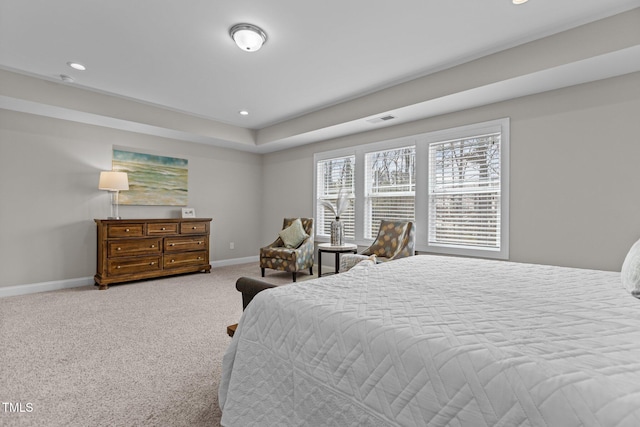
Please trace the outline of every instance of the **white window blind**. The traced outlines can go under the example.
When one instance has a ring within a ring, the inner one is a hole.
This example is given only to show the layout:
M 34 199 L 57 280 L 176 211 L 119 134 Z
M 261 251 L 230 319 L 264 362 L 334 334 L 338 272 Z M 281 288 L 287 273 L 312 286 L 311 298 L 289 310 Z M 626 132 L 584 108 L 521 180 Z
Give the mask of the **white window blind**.
M 317 161 L 317 187 L 316 191 L 317 199 L 317 217 L 316 230 L 318 235 L 326 236 L 330 236 L 330 224 L 335 218 L 332 212 L 320 203 L 321 200 L 329 201 L 335 206 L 340 190 L 349 194 L 350 199 L 347 207 L 340 216 L 340 220 L 344 223 L 344 238 L 353 240 L 355 237 L 354 192 L 354 180 L 355 156 L 345 156 Z
M 364 237 L 368 239 L 376 238 L 381 219 L 415 220 L 415 146 L 406 147 L 388 150 L 366 153 L 365 158 L 365 213 L 364 224 L 365 228 Z
M 437 245 L 495 251 L 499 251 L 501 242 L 501 133 L 495 133 L 473 137 L 429 143 L 429 198 L 428 221 L 429 226 L 428 241 L 429 245 Z
M 509 118 L 503 118 L 389 140 L 373 142 L 314 154 L 314 214 L 318 241 L 328 241 L 333 215 L 318 201 L 325 200 L 335 203 L 339 190 L 344 187 L 351 195 L 348 210 L 340 216 L 345 223 L 346 239 L 362 246 L 369 245 L 375 239 L 381 219 L 414 220 L 416 227 L 416 249 L 423 252 L 500 259 L 509 259 Z

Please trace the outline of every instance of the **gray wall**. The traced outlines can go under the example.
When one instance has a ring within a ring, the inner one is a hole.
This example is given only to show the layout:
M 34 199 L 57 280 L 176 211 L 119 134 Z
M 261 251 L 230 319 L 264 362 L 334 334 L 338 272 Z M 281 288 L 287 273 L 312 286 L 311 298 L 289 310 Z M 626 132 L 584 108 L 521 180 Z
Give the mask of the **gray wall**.
M 189 159 L 189 203 L 201 217 L 213 217 L 211 248 L 213 262 L 256 256 L 259 247 L 272 241 L 280 228 L 284 216 L 312 216 L 313 153 L 505 117 L 511 117 L 511 196 L 510 260 L 619 271 L 626 251 L 640 236 L 640 166 L 640 72 L 629 75 L 527 97 L 270 154 L 264 156 L 3 110 L 0 110 L 0 287 L 91 277 L 95 272 L 95 226 L 92 219 L 107 217 L 109 210 L 108 194 L 97 189 L 99 170 L 110 169 L 112 147 L 116 146 Z M 179 216 L 180 207 L 122 207 L 121 216 L 130 218 Z M 228 249 L 230 241 L 235 242 L 235 250 Z
M 628 75 L 521 98 L 414 122 L 265 155 L 263 164 L 264 210 L 261 229 L 263 242 L 269 241 L 285 215 L 312 216 L 313 153 L 506 117 L 511 117 L 510 202 L 510 260 L 514 261 L 619 271 L 625 255 L 629 248 L 640 236 L 640 72 Z
M 0 287 L 92 277 L 95 273 L 96 237 L 94 218 L 105 218 L 109 213 L 109 193 L 97 189 L 99 172 L 110 169 L 113 146 L 170 156 L 189 159 L 189 206 L 195 208 L 198 217 L 212 217 L 211 259 L 213 263 L 225 260 L 256 256 L 260 226 L 258 219 L 262 200 L 261 183 L 262 171 L 260 155 L 99 127 L 4 110 L 0 111 Z M 181 207 L 120 206 L 120 215 L 125 218 L 159 218 L 180 217 Z M 230 251 L 229 243 L 233 241 L 236 249 Z

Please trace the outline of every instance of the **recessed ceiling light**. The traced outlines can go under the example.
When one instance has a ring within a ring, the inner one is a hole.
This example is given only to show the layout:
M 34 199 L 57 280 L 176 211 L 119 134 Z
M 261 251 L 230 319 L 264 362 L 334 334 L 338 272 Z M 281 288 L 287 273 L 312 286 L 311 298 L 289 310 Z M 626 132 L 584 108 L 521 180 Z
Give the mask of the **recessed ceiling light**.
M 240 115 L 245 116 L 249 115 L 249 112 L 246 110 L 240 110 L 239 113 Z
M 76 70 L 83 71 L 87 70 L 86 69 L 86 67 L 82 64 L 75 62 L 67 62 L 67 65 Z
M 516 5 L 518 5 L 526 3 L 529 0 L 512 0 L 512 3 Z

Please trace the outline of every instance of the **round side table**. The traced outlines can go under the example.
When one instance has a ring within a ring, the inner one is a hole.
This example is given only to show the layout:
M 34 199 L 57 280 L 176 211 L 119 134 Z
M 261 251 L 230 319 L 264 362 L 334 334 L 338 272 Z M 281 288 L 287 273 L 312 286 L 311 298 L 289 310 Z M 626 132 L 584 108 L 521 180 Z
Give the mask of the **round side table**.
M 318 246 L 318 277 L 322 277 L 322 253 L 324 252 L 335 253 L 335 274 L 339 273 L 339 258 L 341 253 L 350 253 L 357 254 L 357 245 L 348 243 L 338 246 L 334 246 L 329 243 L 319 243 Z

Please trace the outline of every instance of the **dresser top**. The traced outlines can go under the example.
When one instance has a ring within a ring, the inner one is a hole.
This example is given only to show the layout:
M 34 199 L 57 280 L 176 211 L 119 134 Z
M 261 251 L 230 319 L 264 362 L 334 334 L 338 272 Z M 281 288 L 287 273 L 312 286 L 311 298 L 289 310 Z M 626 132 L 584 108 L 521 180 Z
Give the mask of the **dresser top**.
M 122 224 L 129 223 L 127 224 L 136 223 L 163 223 L 186 222 L 201 222 L 205 221 L 209 222 L 212 221 L 212 218 L 155 218 L 153 219 L 94 219 L 95 222 L 99 224 Z

